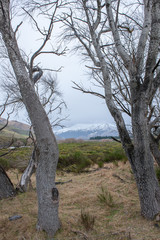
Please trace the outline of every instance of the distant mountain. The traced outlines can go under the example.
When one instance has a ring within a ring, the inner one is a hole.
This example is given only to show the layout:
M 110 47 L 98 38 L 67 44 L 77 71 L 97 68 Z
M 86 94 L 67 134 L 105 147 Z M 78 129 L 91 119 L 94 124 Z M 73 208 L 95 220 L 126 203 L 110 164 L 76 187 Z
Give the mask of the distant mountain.
M 0 132 L 0 136 L 13 136 L 17 138 L 27 137 L 29 133 L 29 128 L 31 127 L 27 124 L 22 123 L 14 120 L 10 120 L 12 121 L 9 121 L 7 127 L 1 131 Z M 6 124 L 7 120 L 3 118 L 0 117 L 0 128 L 4 126 Z
M 84 139 L 90 139 L 91 137 L 100 136 L 117 136 L 119 135 L 117 129 L 115 125 L 111 124 L 77 124 L 70 127 L 65 128 L 54 131 L 55 135 L 59 138 L 65 139 L 67 138 Z
M 69 138 L 82 139 L 90 139 L 91 137 L 102 136 L 100 137 L 107 136 L 117 136 L 119 135 L 116 127 L 114 124 L 108 124 L 110 123 L 106 124 L 77 124 L 72 126 L 57 130 L 54 130 L 55 136 L 56 134 L 57 139 L 65 139 Z M 27 137 L 29 132 L 29 125 L 14 120 L 10 120 L 12 121 L 9 121 L 8 126 L 2 131 L 0 131 L 0 136 L 13 136 L 17 138 Z M 0 117 L 0 129 L 6 123 L 6 119 Z

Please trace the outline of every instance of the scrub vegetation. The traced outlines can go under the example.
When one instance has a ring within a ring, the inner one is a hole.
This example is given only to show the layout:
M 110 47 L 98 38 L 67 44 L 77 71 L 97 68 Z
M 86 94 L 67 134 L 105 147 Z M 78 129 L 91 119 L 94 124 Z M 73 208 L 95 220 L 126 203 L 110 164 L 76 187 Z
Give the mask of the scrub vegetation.
M 59 143 L 59 149 L 60 153 L 58 165 L 58 170 L 63 170 L 69 172 L 73 172 L 77 173 L 88 170 L 86 169 L 96 164 L 100 167 L 103 167 L 104 163 L 122 161 L 126 162 L 127 158 L 122 148 L 120 143 L 117 143 L 112 141 L 106 142 L 90 141 L 84 142 L 83 141 L 79 143 L 78 142 L 66 143 Z M 27 146 L 25 147 L 20 147 L 12 150 L 9 154 L 4 156 L 0 158 L 0 164 L 7 170 L 14 168 L 18 169 L 20 172 L 24 171 L 25 167 L 27 167 L 28 162 L 32 153 L 32 147 Z M 9 149 L 0 150 L 0 155 L 6 153 Z

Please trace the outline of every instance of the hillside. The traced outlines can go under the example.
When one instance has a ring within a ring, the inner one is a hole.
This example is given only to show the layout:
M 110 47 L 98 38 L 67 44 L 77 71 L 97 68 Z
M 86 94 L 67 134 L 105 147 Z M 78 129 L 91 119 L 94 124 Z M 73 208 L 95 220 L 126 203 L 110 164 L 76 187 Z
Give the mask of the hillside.
M 0 132 L 0 137 L 4 136 L 7 137 L 12 137 L 14 136 L 16 138 L 26 138 L 28 136 L 29 132 L 29 127 L 31 127 L 27 124 L 22 123 L 14 120 L 12 120 L 8 122 L 8 126 L 4 129 L 1 131 Z M 0 118 L 0 128 L 4 126 L 6 123 L 6 119 L 2 118 Z
M 54 132 L 58 140 L 59 139 L 65 139 L 72 138 L 79 139 L 83 139 L 87 140 L 94 137 L 98 136 L 102 137 L 107 136 L 114 136 L 114 137 L 118 136 L 117 127 L 113 124 L 105 123 L 107 124 L 79 124 L 73 125 L 69 127 L 65 127 L 62 129 L 57 129 L 59 130 L 54 129 Z M 0 136 L 12 137 L 13 136 L 16 138 L 24 138 L 29 135 L 28 134 L 30 125 L 22 123 L 14 120 L 10 120 L 12 121 L 9 121 L 8 125 L 4 130 L 0 132 Z M 0 118 L 0 127 L 4 126 L 6 122 L 6 119 L 2 118 Z

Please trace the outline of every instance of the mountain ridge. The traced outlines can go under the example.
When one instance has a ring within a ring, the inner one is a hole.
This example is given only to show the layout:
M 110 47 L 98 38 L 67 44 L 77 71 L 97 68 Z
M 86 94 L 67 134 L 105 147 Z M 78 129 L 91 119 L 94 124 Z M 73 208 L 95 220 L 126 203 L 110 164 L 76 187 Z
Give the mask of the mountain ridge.
M 92 124 L 77 124 L 73 125 L 70 127 L 63 128 L 55 131 L 54 132 L 56 136 L 63 139 L 67 138 L 86 139 L 86 140 L 91 138 L 92 137 L 101 136 L 99 137 L 108 136 L 114 136 L 114 137 L 119 135 L 116 127 L 114 124 L 106 123 L 98 124 L 94 124 L 94 123 Z
M 9 120 L 11 121 L 8 121 L 8 125 L 1 131 L 0 132 L 0 136 L 4 136 L 9 137 L 14 136 L 16 138 L 23 138 L 28 136 L 29 132 L 29 130 L 30 126 L 27 124 L 14 120 Z M 0 117 L 0 128 L 2 128 L 7 122 L 7 120 L 4 118 Z
M 61 129 L 55 130 L 56 129 L 53 130 L 55 135 L 57 139 L 65 139 L 69 138 L 82 139 L 86 140 L 95 137 L 99 136 L 102 137 L 106 137 L 112 136 L 114 137 L 119 135 L 117 129 L 115 125 L 110 123 L 96 123 L 88 124 L 90 123 L 82 124 L 78 123 L 80 124 L 75 124 L 69 127 L 65 127 Z M 15 134 L 15 137 L 28 136 L 30 126 L 29 125 L 15 120 L 10 120 L 12 121 L 9 121 L 7 126 L 4 130 L 0 132 L 0 135 L 11 135 Z M 4 126 L 6 124 L 7 120 L 4 118 L 0 117 L 0 127 Z

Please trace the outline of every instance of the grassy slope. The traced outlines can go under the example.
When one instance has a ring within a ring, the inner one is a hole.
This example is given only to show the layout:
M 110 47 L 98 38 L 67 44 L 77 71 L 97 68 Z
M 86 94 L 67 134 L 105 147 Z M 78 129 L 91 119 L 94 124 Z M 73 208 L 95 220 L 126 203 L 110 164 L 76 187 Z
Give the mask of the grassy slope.
M 60 192 L 60 207 L 59 209 L 62 226 L 61 230 L 55 236 L 54 240 L 79 240 L 83 239 L 94 240 L 130 240 L 160 240 L 160 228 L 155 227 L 154 222 L 143 219 L 140 214 L 140 209 L 137 192 L 136 185 L 128 163 L 119 162 L 117 167 L 112 162 L 105 165 L 108 168 L 86 174 L 58 173 L 57 176 L 57 181 L 64 181 L 72 179 L 72 182 L 62 185 L 57 185 Z M 24 194 L 20 194 L 16 197 L 12 199 L 2 200 L 0 203 L 0 240 L 6 240 L 10 239 L 15 240 L 21 239 L 32 240 L 45 240 L 47 238 L 44 232 L 39 233 L 36 231 L 37 211 L 36 193 L 34 189 Z M 85 229 L 80 219 L 82 209 L 87 210 L 90 214 L 95 216 L 95 222 L 94 229 L 88 232 Z M 96 196 L 101 192 L 101 186 L 108 189 L 112 196 L 115 206 L 111 208 L 104 203 L 102 205 Z M 10 222 L 7 217 L 17 214 L 24 216 L 21 219 Z M 15 184 L 17 184 L 17 172 L 8 172 Z M 32 182 L 35 189 L 35 176 L 33 176 Z
M 0 132 L 0 137 L 9 137 L 20 138 L 24 138 L 28 137 L 28 130 L 24 130 L 17 128 L 13 126 L 7 126 L 6 128 L 1 131 Z M 1 125 L 0 123 L 0 128 L 3 127 L 2 123 Z

